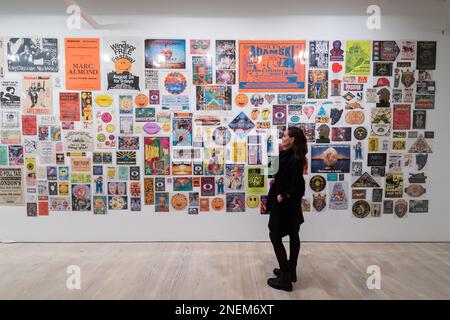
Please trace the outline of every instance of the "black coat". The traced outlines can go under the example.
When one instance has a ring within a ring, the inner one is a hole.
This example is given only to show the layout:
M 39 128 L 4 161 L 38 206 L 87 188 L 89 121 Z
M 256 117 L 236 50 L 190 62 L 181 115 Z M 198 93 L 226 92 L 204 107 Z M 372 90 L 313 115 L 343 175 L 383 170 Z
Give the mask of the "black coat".
M 294 156 L 294 151 L 291 147 L 290 149 L 281 151 L 279 155 L 279 169 L 275 176 L 275 180 L 269 191 L 267 205 L 267 211 L 270 213 L 269 226 L 270 231 L 279 233 L 283 236 L 299 231 L 300 226 L 304 220 L 301 208 L 301 200 L 305 191 L 305 182 L 303 176 L 303 162 Z M 280 204 L 277 197 L 280 193 L 283 198 Z

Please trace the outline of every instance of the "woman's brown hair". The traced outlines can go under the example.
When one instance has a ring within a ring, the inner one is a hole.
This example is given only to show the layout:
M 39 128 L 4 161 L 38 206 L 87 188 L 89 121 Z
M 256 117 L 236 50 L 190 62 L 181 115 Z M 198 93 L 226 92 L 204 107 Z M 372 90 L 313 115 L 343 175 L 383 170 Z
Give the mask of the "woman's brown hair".
M 306 161 L 306 155 L 308 151 L 307 142 L 306 136 L 305 135 L 303 131 L 298 127 L 289 127 L 288 129 L 288 133 L 289 137 L 294 138 L 294 140 L 292 148 L 293 148 L 295 157 L 302 161 L 304 164 Z

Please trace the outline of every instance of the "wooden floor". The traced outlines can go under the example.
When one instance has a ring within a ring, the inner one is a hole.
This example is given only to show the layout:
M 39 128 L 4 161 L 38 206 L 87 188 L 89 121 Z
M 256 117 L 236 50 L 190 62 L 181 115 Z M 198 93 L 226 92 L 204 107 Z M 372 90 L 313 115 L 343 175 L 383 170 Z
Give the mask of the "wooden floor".
M 229 243 L 94 243 L 52 244 L 0 244 L 0 299 L 7 299 L 450 299 L 450 243 L 303 243 L 301 247 L 299 280 L 291 293 L 275 290 L 267 286 L 266 281 L 276 263 L 271 244 L 262 242 L 233 242 Z M 78 265 L 81 269 L 81 290 L 68 290 L 66 286 L 66 268 L 70 265 Z M 365 272 L 369 265 L 379 265 L 381 272 L 381 290 L 369 290 L 365 282 L 370 275 Z

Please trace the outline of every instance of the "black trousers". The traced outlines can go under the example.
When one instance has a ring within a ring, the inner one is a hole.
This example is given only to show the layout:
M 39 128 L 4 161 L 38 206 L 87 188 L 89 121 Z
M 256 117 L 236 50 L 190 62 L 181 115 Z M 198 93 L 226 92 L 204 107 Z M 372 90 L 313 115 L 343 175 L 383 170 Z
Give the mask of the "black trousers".
M 290 255 L 288 261 L 286 250 L 282 241 L 283 236 L 279 232 L 270 231 L 269 236 L 273 246 L 279 265 L 280 269 L 283 273 L 287 273 L 296 268 L 298 260 L 300 249 L 300 242 L 299 233 L 295 232 L 288 234 L 289 238 L 290 246 Z

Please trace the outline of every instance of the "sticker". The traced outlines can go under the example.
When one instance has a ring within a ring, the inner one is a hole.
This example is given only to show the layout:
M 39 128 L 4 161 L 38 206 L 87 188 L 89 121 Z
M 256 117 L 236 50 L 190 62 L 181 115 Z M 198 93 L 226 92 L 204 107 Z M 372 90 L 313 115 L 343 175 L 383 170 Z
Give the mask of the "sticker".
M 319 175 L 314 175 L 310 180 L 310 187 L 313 191 L 317 192 L 321 192 L 325 188 L 326 184 L 326 181 L 324 177 Z
M 355 217 L 359 218 L 363 218 L 367 217 L 370 213 L 371 209 L 369 204 L 367 201 L 363 200 L 359 200 L 355 202 L 352 207 L 352 212 Z

